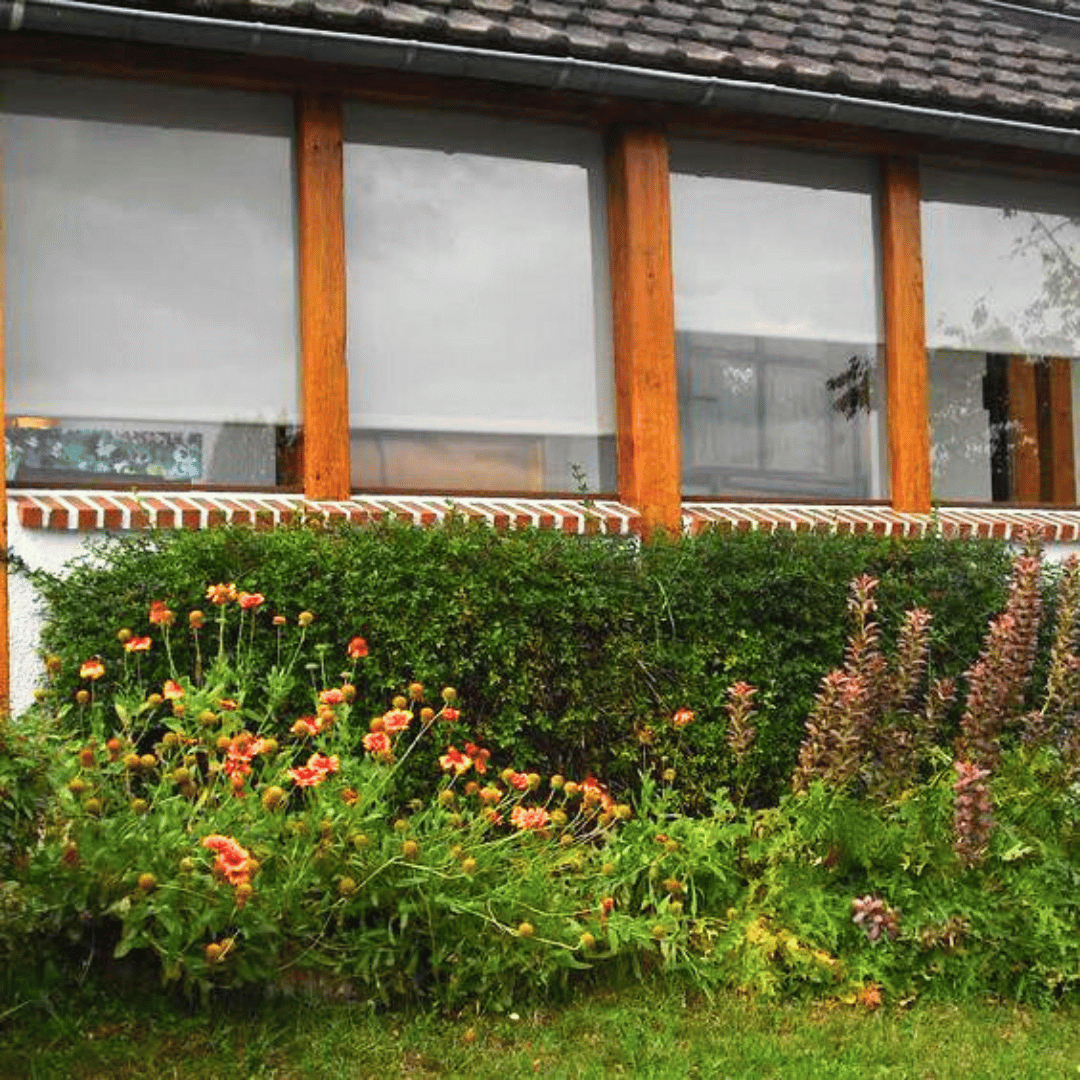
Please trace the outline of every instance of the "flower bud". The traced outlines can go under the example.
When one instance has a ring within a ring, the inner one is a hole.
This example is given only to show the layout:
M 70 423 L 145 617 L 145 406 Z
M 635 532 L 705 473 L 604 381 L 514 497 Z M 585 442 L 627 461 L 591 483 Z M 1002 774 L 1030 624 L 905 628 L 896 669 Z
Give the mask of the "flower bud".
M 79 690 L 75 696 L 76 701 L 80 706 L 84 706 L 90 702 L 90 693 L 85 690 Z
M 116 639 L 122 644 L 127 643 L 132 637 L 132 631 L 128 628 L 123 628 L 116 632 Z
M 307 627 L 314 621 L 314 614 L 305 610 L 300 613 L 297 619 L 298 625 L 303 628 Z

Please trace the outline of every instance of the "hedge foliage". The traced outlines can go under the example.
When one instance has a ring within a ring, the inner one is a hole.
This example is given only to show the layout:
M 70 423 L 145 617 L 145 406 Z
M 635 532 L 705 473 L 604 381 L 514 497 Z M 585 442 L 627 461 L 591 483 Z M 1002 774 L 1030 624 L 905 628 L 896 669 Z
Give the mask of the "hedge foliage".
M 361 528 L 306 523 L 270 531 L 241 528 L 145 533 L 104 541 L 60 575 L 26 570 L 47 607 L 42 650 L 63 662 L 49 692 L 73 699 L 82 661 L 97 654 L 107 665 L 102 687 L 122 676 L 124 652 L 115 635 L 122 627 L 146 635 L 150 602 L 162 599 L 180 610 L 204 605 L 206 585 L 225 581 L 267 597 L 256 618 L 314 613 L 307 640 L 327 647 L 318 681 L 336 678 L 347 641 L 361 634 L 371 645 L 357 689 L 373 715 L 382 713 L 404 679 L 457 687 L 474 731 L 503 749 L 516 768 L 581 775 L 592 772 L 618 792 L 634 785 L 643 765 L 657 772 L 678 761 L 677 785 L 692 804 L 707 806 L 718 784 L 738 785 L 758 805 L 773 802 L 787 785 L 808 713 L 823 674 L 840 661 L 849 624 L 846 607 L 849 581 L 862 572 L 880 579 L 878 602 L 886 639 L 906 608 L 922 604 L 933 613 L 932 674 L 959 674 L 976 654 L 988 620 L 1003 602 L 1010 555 L 1002 542 L 934 538 L 907 540 L 862 536 L 712 532 L 653 543 L 534 530 L 503 532 L 455 518 L 441 526 L 421 529 L 392 521 Z M 740 679 L 758 687 L 758 739 L 739 776 L 724 738 L 726 687 Z M 194 641 L 187 627 L 176 626 L 171 641 L 177 667 L 190 671 Z M 170 673 L 163 649 L 140 655 L 141 677 L 164 681 Z M 680 707 L 694 710 L 696 722 L 679 730 L 666 722 Z M 272 665 L 273 633 L 262 634 L 259 667 Z M 311 686 L 297 685 L 295 708 L 309 708 Z

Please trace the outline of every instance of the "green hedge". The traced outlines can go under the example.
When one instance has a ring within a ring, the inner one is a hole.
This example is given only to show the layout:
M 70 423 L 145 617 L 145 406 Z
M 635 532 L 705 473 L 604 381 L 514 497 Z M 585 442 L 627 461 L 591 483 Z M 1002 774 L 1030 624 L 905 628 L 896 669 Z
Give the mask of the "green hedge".
M 641 545 L 628 540 L 531 530 L 503 532 L 455 519 L 443 526 L 421 529 L 392 522 L 361 528 L 303 525 L 266 531 L 241 528 L 147 533 L 104 542 L 61 576 L 29 572 L 47 607 L 43 649 L 64 663 L 48 692 L 70 701 L 79 687 L 79 662 L 100 654 L 112 680 L 123 672 L 119 628 L 161 637 L 146 621 L 151 600 L 166 600 L 183 616 L 194 606 L 208 610 L 203 646 L 213 639 L 206 585 L 227 580 L 268 598 L 256 617 L 268 624 L 276 612 L 294 619 L 302 609 L 316 613 L 308 637 L 326 645 L 326 671 L 311 674 L 323 686 L 338 680 L 348 639 L 361 634 L 371 645 L 357 689 L 375 716 L 410 678 L 435 686 L 455 684 L 474 729 L 522 768 L 581 775 L 591 771 L 618 790 L 632 784 L 643 765 L 657 771 L 679 759 L 678 787 L 703 806 L 717 785 L 736 780 L 726 742 L 725 690 L 738 679 L 758 686 L 758 739 L 739 779 L 754 803 L 772 802 L 786 784 L 820 677 L 840 660 L 848 627 L 846 608 L 849 581 L 865 571 L 881 579 L 878 598 L 887 639 L 905 608 L 921 603 L 934 614 L 933 674 L 958 674 L 975 658 L 989 616 L 1001 606 L 1010 559 L 1004 544 L 986 541 L 717 532 Z M 191 637 L 179 622 L 171 634 L 178 668 L 191 671 Z M 167 661 L 157 643 L 140 661 L 143 677 L 167 678 Z M 695 722 L 678 732 L 665 722 L 681 706 L 695 711 Z M 289 707 L 310 713 L 312 687 L 297 685 Z M 270 651 L 275 635 L 267 631 L 257 639 Z

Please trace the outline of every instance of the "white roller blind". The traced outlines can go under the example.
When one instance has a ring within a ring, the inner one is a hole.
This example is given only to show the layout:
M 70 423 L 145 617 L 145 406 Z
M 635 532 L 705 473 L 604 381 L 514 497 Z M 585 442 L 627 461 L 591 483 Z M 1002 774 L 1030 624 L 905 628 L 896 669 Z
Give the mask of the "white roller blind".
M 6 231 L 6 329 L 9 413 L 143 420 L 295 422 L 297 415 L 297 341 L 290 99 L 283 97 L 6 73 L 0 76 L 0 128 Z
M 598 136 L 580 130 L 456 116 L 348 106 L 345 157 L 349 306 L 350 417 L 354 428 L 587 436 L 613 432 L 614 419 L 602 157 Z
M 1062 185 L 923 168 L 922 234 L 927 343 L 930 348 L 975 350 L 982 352 L 1080 357 L 1080 190 Z
M 870 343 L 879 341 L 879 299 L 871 167 L 866 161 L 756 148 L 724 147 L 707 143 L 674 140 L 671 151 L 672 237 L 677 327 L 689 331 Z

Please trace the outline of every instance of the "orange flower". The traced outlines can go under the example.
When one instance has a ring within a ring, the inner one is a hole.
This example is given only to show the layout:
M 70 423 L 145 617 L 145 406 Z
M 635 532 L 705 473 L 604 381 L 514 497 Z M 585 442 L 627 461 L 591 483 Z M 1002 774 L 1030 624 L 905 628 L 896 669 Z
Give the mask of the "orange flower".
M 313 737 L 321 733 L 324 727 L 323 723 L 319 719 L 314 716 L 307 716 L 299 718 L 292 726 L 290 730 L 293 734 L 302 736 L 305 735 Z
M 519 791 L 526 791 L 529 787 L 529 782 L 528 775 L 523 773 L 514 772 L 507 778 L 509 785 Z
M 204 624 L 205 617 L 202 611 L 194 610 L 189 613 L 189 625 L 194 630 L 200 629 Z
M 156 600 L 151 602 L 148 619 L 151 624 L 168 626 L 172 625 L 175 619 L 175 613 L 168 608 L 166 601 L 161 600 Z
M 674 726 L 681 729 L 689 725 L 694 719 L 694 712 L 686 708 L 681 708 L 672 716 L 672 722 Z
M 88 679 L 95 681 L 104 675 L 105 671 L 105 666 L 99 658 L 95 657 L 83 662 L 80 669 L 80 677 L 84 679 Z
M 238 707 L 238 703 L 231 699 L 221 699 L 218 703 L 219 708 L 224 711 L 235 711 Z
M 443 771 L 454 771 L 456 775 L 460 776 L 470 768 L 473 760 L 451 745 L 446 754 L 440 756 L 439 760 Z
M 162 693 L 165 698 L 171 700 L 177 700 L 184 697 L 184 689 L 175 681 L 170 679 L 165 682 Z
M 240 607 L 245 610 L 253 609 L 262 605 L 265 599 L 262 593 L 255 593 L 239 592 L 238 601 Z
M 384 730 L 389 733 L 392 734 L 402 731 L 408 728 L 412 720 L 412 714 L 406 710 L 398 709 L 393 709 L 384 714 L 383 719 Z
M 384 731 L 371 732 L 364 736 L 363 743 L 365 749 L 373 753 L 378 754 L 388 753 L 391 748 L 391 743 L 390 739 Z
M 344 696 L 340 688 L 331 688 L 321 692 L 319 696 L 320 703 L 326 705 L 334 705 L 341 704 L 344 700 Z
M 234 886 L 247 882 L 250 875 L 250 854 L 235 841 L 223 835 L 216 834 L 204 838 L 202 846 L 215 852 L 217 856 L 214 865 L 214 872 Z
M 440 715 L 442 720 L 452 723 L 458 720 L 460 716 L 460 711 L 457 709 L 446 705 L 442 710 Z
M 358 659 L 366 657 L 370 654 L 366 640 L 362 637 L 356 636 L 349 641 L 347 648 L 347 656 L 352 659 Z
M 537 830 L 542 829 L 550 823 L 550 816 L 544 808 L 536 807 L 527 809 L 519 805 L 514 807 L 511 813 L 511 823 L 519 829 L 528 830 Z
M 287 618 L 283 615 L 280 614 L 273 616 L 272 622 L 274 626 L 282 626 L 287 624 Z
M 147 651 L 151 648 L 152 640 L 148 635 L 144 637 L 132 637 L 123 645 L 126 652 L 142 652 Z
M 332 774 L 338 772 L 339 768 L 339 759 L 336 755 L 330 756 L 317 753 L 312 755 L 308 762 L 308 766 L 319 769 L 327 774 Z
M 223 583 L 209 586 L 206 592 L 206 598 L 216 605 L 221 606 L 237 599 L 237 591 L 235 585 L 231 583 Z
M 336 756 L 330 757 L 316 753 L 309 758 L 307 765 L 288 770 L 288 774 L 299 787 L 314 786 L 320 783 L 330 774 L 337 772 L 339 767 L 339 761 Z

